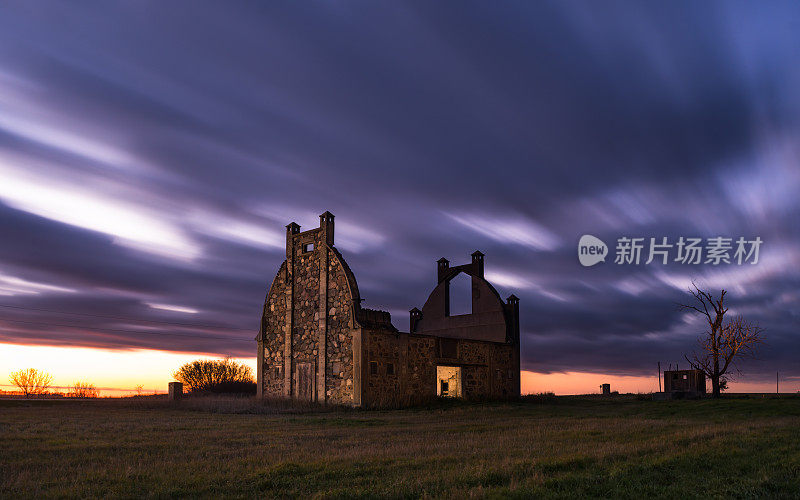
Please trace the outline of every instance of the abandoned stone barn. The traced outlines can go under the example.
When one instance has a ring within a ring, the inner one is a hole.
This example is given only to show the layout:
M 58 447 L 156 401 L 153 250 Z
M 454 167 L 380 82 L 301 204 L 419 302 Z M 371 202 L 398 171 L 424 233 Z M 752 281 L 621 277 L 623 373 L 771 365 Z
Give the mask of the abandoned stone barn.
M 484 277 L 484 254 L 475 251 L 469 264 L 451 267 L 444 257 L 437 262 L 438 283 L 421 309 L 411 308 L 409 332 L 401 332 L 392 324 L 389 312 L 363 308 L 355 277 L 334 243 L 334 215 L 326 212 L 320 216 L 320 227 L 302 232 L 296 222 L 286 226 L 286 260 L 282 263 L 266 297 L 257 344 L 258 395 L 262 397 L 285 397 L 329 403 L 368 406 L 410 403 L 437 396 L 476 398 L 505 398 L 519 396 L 520 386 L 519 301 L 513 294 L 504 302 L 494 288 Z M 471 281 L 471 314 L 451 314 L 450 282 L 459 277 Z

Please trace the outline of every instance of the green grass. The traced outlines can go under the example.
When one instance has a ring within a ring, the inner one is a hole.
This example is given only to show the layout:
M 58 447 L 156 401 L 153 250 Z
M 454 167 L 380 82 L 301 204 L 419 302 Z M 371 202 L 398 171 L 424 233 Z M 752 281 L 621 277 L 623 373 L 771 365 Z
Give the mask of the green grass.
M 800 498 L 800 397 L 659 402 L 643 401 L 633 397 L 601 398 L 560 397 L 501 404 L 441 404 L 422 409 L 378 411 L 264 408 L 247 401 L 227 404 L 184 401 L 179 407 L 158 402 L 116 401 L 0 401 L 0 497 L 219 497 L 453 497 L 599 497 L 632 498 L 733 497 Z

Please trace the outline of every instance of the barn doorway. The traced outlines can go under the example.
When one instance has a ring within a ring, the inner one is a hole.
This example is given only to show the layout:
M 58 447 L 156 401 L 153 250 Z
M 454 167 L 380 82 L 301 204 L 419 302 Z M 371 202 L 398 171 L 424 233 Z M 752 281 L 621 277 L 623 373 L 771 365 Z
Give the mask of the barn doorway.
M 458 398 L 462 397 L 461 367 L 451 366 L 437 366 L 437 396 L 444 397 L 451 397 Z

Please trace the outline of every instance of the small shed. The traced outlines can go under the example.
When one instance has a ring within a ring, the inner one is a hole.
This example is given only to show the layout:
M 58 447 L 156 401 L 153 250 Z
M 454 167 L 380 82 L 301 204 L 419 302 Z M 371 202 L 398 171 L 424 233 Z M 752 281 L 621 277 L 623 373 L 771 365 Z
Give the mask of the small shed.
M 675 370 L 663 372 L 664 382 L 664 393 L 691 393 L 706 394 L 706 378 L 703 371 L 694 369 L 688 370 Z

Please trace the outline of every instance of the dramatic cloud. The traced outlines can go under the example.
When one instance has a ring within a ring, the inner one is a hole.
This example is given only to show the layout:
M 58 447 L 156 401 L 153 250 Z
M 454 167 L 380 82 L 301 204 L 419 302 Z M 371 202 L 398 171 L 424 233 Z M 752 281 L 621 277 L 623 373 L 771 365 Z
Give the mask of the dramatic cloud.
M 505 4 L 396 2 L 338 4 L 169 2 L 82 5 L 51 3 L 44 9 L 24 1 L 0 5 L 0 341 L 29 344 L 156 349 L 251 356 L 263 298 L 284 256 L 284 226 L 291 221 L 316 227 L 318 214 L 329 209 L 336 217 L 336 242 L 356 274 L 366 306 L 392 311 L 395 326 L 407 329 L 409 308 L 422 305 L 435 283 L 435 261 L 444 255 L 457 265 L 478 248 L 486 254 L 486 272 L 504 297 L 512 293 L 521 297 L 523 368 L 540 371 L 599 371 L 623 375 L 650 374 L 657 361 L 676 362 L 691 348 L 703 324 L 677 309 L 690 282 L 730 290 L 732 311 L 747 315 L 767 329 L 768 346 L 747 373 L 755 379 L 779 371 L 798 376 L 800 305 L 800 117 L 800 7 L 791 4 L 575 2 Z M 589 269 L 577 263 L 577 241 L 590 233 L 615 248 L 617 238 L 759 237 L 764 241 L 757 265 L 613 264 L 613 257 Z

